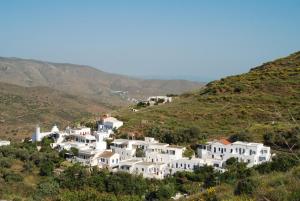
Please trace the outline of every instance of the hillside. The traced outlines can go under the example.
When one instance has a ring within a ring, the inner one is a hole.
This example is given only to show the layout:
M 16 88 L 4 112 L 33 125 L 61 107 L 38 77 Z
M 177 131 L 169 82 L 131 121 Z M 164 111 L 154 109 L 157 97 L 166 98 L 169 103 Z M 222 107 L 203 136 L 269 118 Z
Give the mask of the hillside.
M 184 94 L 175 99 L 172 103 L 158 106 L 144 108 L 137 112 L 132 112 L 128 109 L 121 110 L 116 113 L 121 119 L 125 121 L 125 125 L 122 130 L 124 133 L 135 132 L 140 135 L 150 134 L 156 136 L 160 136 L 167 132 L 178 134 L 182 133 L 185 128 L 198 128 L 201 133 L 209 138 L 221 137 L 225 137 L 243 132 L 247 133 L 258 140 L 261 140 L 263 134 L 270 132 L 276 132 L 289 130 L 298 125 L 300 117 L 300 51 L 287 57 L 266 63 L 258 67 L 252 69 L 247 73 L 229 77 L 209 83 L 205 88 L 194 93 Z
M 40 123 L 43 129 L 48 128 L 57 122 L 59 126 L 65 126 L 83 117 L 87 117 L 104 112 L 110 109 L 109 107 L 102 103 L 78 97 L 45 87 L 22 87 L 15 85 L 8 84 L 0 82 L 0 139 L 18 139 L 30 136 L 36 124 Z
M 153 95 L 163 95 L 171 93 L 180 93 L 193 90 L 203 86 L 201 83 L 181 80 L 145 80 L 114 74 L 104 72 L 89 66 L 60 63 L 54 63 L 34 60 L 30 60 L 15 58 L 8 58 L 0 57 L 0 82 L 29 87 L 44 86 L 79 96 L 88 97 L 100 101 L 114 105 L 129 103 L 127 100 L 144 98 Z

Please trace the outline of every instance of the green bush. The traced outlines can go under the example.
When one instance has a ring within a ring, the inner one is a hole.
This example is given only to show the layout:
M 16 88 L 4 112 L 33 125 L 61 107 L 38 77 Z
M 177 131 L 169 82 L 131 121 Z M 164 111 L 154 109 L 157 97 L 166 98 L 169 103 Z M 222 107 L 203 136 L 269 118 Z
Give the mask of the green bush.
M 54 167 L 54 163 L 50 160 L 43 160 L 42 162 L 41 160 L 40 169 L 40 175 L 43 176 L 51 176 L 53 173 Z
M 9 171 L 3 174 L 4 181 L 5 180 L 7 182 L 19 182 L 23 181 L 23 177 L 19 174 Z
M 252 180 L 253 179 L 248 178 L 246 179 L 240 180 L 237 185 L 234 192 L 237 195 L 245 194 L 248 195 L 252 195 L 252 194 L 255 190 L 257 186 L 257 183 Z
M 42 182 L 38 184 L 37 188 L 33 196 L 34 200 L 43 200 L 47 197 L 51 197 L 51 199 L 53 199 L 58 195 L 59 191 L 59 184 L 53 179 L 47 179 L 49 180 L 42 181 Z
M 0 167 L 3 168 L 10 168 L 12 165 L 12 159 L 11 158 L 3 157 L 4 158 L 0 158 Z

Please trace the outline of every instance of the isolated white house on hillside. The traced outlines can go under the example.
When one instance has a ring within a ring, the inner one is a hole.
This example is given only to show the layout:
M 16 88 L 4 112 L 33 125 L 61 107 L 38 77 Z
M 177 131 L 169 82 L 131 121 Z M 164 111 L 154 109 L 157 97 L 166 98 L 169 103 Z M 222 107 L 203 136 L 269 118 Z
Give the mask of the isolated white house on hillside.
M 119 129 L 122 125 L 123 127 L 123 122 L 113 117 L 108 117 L 103 119 L 103 124 L 105 128 L 112 129 Z

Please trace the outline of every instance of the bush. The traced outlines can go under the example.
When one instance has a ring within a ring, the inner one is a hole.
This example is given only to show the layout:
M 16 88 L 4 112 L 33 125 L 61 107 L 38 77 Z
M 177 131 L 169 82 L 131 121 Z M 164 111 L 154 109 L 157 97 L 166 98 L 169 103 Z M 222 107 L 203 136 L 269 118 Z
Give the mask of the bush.
M 252 179 L 248 178 L 246 179 L 240 180 L 237 185 L 234 192 L 237 195 L 245 194 L 248 195 L 252 195 L 255 190 L 257 186 L 257 182 L 256 184 Z
M 10 158 L 3 157 L 5 158 L 0 158 L 0 167 L 3 168 L 10 168 L 12 165 L 12 159 Z
M 270 146 L 273 146 L 274 148 L 274 145 L 284 149 L 288 149 L 292 147 L 292 149 L 299 149 L 300 147 L 300 129 L 298 128 L 291 129 L 293 130 L 282 132 L 282 131 L 274 133 L 268 133 L 264 135 L 264 143 Z
M 194 156 L 195 152 L 194 154 L 194 150 L 189 147 L 188 146 L 184 152 L 183 151 L 183 156 L 185 157 L 192 158 L 190 157 Z
M 147 193 L 146 200 L 169 200 L 171 197 L 172 196 L 176 193 L 175 186 L 172 184 L 166 184 L 162 186 L 158 189 L 158 190 L 154 192 L 150 192 L 148 195 Z
M 73 147 L 72 146 L 70 150 L 71 152 L 74 156 L 78 156 L 78 154 L 79 150 L 77 148 Z
M 10 171 L 5 173 L 4 172 L 3 177 L 6 182 L 19 182 L 23 181 L 23 177 L 19 174 L 12 172 L 11 173 Z
M 43 176 L 51 176 L 53 172 L 54 168 L 54 165 L 52 161 L 48 160 L 43 160 L 40 165 L 40 175 Z
M 38 184 L 37 188 L 33 196 L 34 200 L 44 200 L 45 197 L 50 197 L 51 195 L 51 198 L 56 197 L 59 191 L 59 184 L 53 179 L 48 179 L 50 180 L 42 181 L 42 182 Z
M 137 148 L 136 151 L 136 157 L 145 157 L 145 153 L 143 149 L 139 148 Z

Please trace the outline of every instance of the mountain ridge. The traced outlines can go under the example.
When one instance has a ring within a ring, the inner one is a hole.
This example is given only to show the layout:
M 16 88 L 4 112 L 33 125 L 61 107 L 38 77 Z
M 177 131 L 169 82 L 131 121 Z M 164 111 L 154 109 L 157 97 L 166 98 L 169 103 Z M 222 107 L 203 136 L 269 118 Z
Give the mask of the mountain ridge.
M 30 59 L 12 58 L 0 57 L 0 81 L 12 84 L 31 87 L 34 86 L 46 86 L 72 94 L 87 96 L 89 96 L 94 99 L 99 99 L 104 102 L 109 102 L 113 105 L 120 105 L 126 103 L 130 98 L 137 99 L 142 99 L 152 95 L 164 95 L 168 93 L 181 93 L 187 91 L 194 90 L 204 85 L 196 81 L 176 80 L 159 80 L 153 79 L 145 80 L 138 78 L 110 73 L 105 72 L 96 68 L 87 65 L 83 65 L 64 63 L 57 63 Z M 124 98 L 111 92 L 112 91 L 122 91 Z

